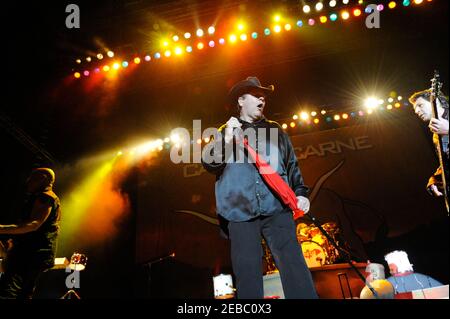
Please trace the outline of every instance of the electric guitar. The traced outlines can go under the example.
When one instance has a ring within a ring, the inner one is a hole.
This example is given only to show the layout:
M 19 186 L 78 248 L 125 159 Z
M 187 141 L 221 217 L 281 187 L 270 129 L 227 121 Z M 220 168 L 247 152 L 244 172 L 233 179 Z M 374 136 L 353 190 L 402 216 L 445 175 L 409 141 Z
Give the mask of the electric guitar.
M 445 173 L 448 169 L 447 164 L 448 166 L 448 161 L 444 159 L 445 154 L 443 148 L 442 137 L 438 134 L 434 134 L 437 136 L 436 141 L 436 146 L 439 162 L 441 169 L 441 173 L 443 185 L 443 191 L 447 213 L 449 213 L 449 207 L 447 187 L 447 183 Z M 442 83 L 440 83 L 440 77 L 438 71 L 435 70 L 433 79 L 431 80 L 432 84 L 430 97 L 430 101 L 432 109 L 432 117 L 438 119 L 439 119 L 438 111 L 437 106 L 437 100 L 439 97 L 440 91 L 442 87 Z

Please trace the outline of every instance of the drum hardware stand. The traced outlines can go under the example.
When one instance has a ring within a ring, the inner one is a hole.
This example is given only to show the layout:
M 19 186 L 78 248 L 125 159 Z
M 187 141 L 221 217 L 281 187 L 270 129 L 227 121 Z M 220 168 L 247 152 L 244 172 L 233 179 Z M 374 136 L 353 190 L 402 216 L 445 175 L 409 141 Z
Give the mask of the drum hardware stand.
M 341 277 L 344 277 L 347 284 L 348 289 L 350 294 L 350 299 L 353 299 L 351 288 L 349 282 L 348 277 L 346 273 L 339 273 L 337 274 L 339 281 L 339 283 L 341 290 L 343 298 L 344 299 L 345 299 L 345 295 L 341 280 Z
M 147 280 L 148 288 L 148 296 L 151 297 L 151 282 L 152 266 L 153 264 L 158 263 L 168 258 L 173 258 L 175 257 L 175 253 L 174 252 L 169 255 L 165 256 L 152 260 L 143 263 L 144 267 L 147 267 L 148 277 L 148 282 Z
M 343 255 L 344 255 L 347 262 L 350 266 L 364 283 L 364 285 L 368 287 L 376 299 L 379 299 L 378 293 L 375 290 L 370 284 L 371 283 L 366 283 L 366 279 L 365 278 L 361 273 L 355 266 L 351 260 L 349 255 L 339 247 L 338 246 L 335 241 L 322 227 L 315 217 L 311 215 L 310 211 L 309 213 L 303 215 L 308 217 L 321 232 L 330 242 L 336 249 L 342 252 L 344 252 Z
M 77 294 L 75 290 L 72 289 L 68 291 L 59 299 L 73 299 L 72 296 L 74 296 L 76 300 L 77 299 L 81 299 L 79 295 Z

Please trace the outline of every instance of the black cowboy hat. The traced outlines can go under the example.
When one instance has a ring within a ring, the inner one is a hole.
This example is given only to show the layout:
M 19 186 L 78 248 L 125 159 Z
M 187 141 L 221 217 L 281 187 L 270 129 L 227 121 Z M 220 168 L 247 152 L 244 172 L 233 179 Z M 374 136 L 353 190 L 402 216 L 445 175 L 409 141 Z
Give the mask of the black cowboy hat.
M 234 85 L 231 89 L 228 95 L 231 103 L 234 104 L 236 103 L 238 98 L 244 94 L 254 90 L 262 92 L 266 94 L 272 93 L 274 90 L 274 86 L 270 85 L 267 87 L 263 87 L 257 77 L 253 77 L 251 76 L 246 79 L 239 82 Z

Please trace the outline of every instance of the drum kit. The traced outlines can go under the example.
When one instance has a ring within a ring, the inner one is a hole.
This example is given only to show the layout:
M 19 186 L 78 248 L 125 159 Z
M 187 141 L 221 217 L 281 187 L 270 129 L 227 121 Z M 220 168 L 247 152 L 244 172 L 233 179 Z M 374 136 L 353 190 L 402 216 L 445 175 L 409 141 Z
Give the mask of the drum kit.
M 297 238 L 301 246 L 305 260 L 309 268 L 316 267 L 320 267 L 324 265 L 329 265 L 335 263 L 339 256 L 339 251 L 320 230 L 320 229 L 313 224 L 309 225 L 300 222 L 297 226 Z M 335 222 L 329 222 L 322 225 L 323 230 L 333 239 L 335 243 L 338 243 L 337 236 L 340 231 Z
M 297 239 L 301 247 L 307 266 L 310 268 L 333 264 L 339 259 L 340 255 L 339 251 L 320 230 L 316 225 L 312 224 L 298 223 L 296 229 Z M 264 254 L 263 259 L 265 266 L 266 273 L 272 273 L 277 271 L 274 261 L 270 253 L 270 251 L 263 239 L 263 248 Z M 334 241 L 339 246 L 338 237 L 340 230 L 335 222 L 329 222 L 322 225 L 321 226 Z

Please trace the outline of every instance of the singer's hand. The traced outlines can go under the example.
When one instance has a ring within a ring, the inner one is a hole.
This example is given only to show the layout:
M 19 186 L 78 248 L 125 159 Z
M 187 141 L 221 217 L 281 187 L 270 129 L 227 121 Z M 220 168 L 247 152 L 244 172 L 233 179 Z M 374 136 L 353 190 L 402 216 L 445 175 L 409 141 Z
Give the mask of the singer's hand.
M 297 196 L 297 207 L 303 211 L 306 215 L 309 211 L 310 207 L 310 203 L 309 199 L 303 196 Z
M 234 128 L 240 128 L 242 125 L 236 117 L 229 117 L 231 118 L 227 121 L 225 131 L 225 142 L 228 143 L 233 140 L 233 132 Z

